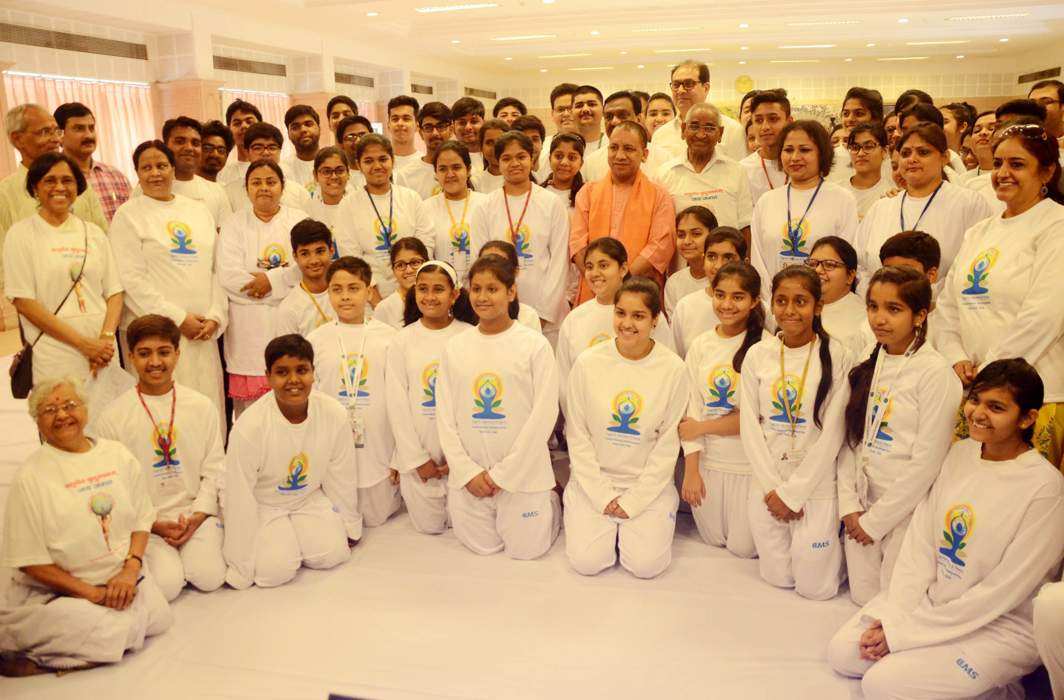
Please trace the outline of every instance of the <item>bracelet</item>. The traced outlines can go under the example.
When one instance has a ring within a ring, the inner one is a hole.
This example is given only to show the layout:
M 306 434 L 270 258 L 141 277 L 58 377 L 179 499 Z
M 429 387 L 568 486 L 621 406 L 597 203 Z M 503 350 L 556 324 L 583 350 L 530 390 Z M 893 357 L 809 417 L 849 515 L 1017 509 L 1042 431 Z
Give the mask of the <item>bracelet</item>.
M 100 337 L 113 340 L 114 338 L 115 340 L 115 332 L 103 331 L 100 333 Z
M 139 564 L 142 569 L 144 562 L 141 556 L 129 552 L 125 560 L 127 562 L 132 559 L 135 559 Z

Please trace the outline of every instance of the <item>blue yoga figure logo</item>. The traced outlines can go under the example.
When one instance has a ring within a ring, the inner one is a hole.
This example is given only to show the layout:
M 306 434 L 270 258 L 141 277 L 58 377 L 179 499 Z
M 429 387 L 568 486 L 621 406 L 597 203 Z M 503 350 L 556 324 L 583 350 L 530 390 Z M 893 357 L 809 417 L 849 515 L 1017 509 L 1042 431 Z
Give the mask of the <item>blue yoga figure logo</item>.
M 606 428 L 608 432 L 637 436 L 641 434 L 639 430 L 634 427 L 638 422 L 643 406 L 643 399 L 639 393 L 633 390 L 624 390 L 615 396 L 611 405 L 611 418 L 614 424 Z
M 534 256 L 531 250 L 531 232 L 527 224 L 522 223 L 513 235 L 512 239 L 519 261 L 519 267 L 523 269 L 530 265 Z
M 375 237 L 377 244 L 374 249 L 375 251 L 390 252 L 392 246 L 393 240 L 392 236 L 395 228 L 393 219 L 389 219 L 388 225 L 384 226 L 380 220 L 373 223 Z
M 999 252 L 995 247 L 981 252 L 972 260 L 966 280 L 970 283 L 968 287 L 962 290 L 962 295 L 985 295 L 990 291 L 985 285 L 988 279 L 990 270 L 995 264 L 999 256 Z
M 503 384 L 500 376 L 491 372 L 479 374 L 475 379 L 473 385 L 474 404 L 479 410 L 472 414 L 473 419 L 488 420 L 499 420 L 505 418 L 504 414 L 495 410 L 502 407 Z
M 802 221 L 795 224 L 788 222 L 785 226 L 785 230 L 782 240 L 782 245 L 780 253 L 780 257 L 801 259 L 809 257 L 809 253 L 803 250 L 806 246 L 808 242 L 808 235 L 809 227 L 808 222 Z
M 283 492 L 292 492 L 301 490 L 307 487 L 309 471 L 309 460 L 305 454 L 301 452 L 294 457 L 290 461 L 285 479 L 278 487 L 278 491 Z
M 195 255 L 197 252 L 193 243 L 191 231 L 189 226 L 181 222 L 172 221 L 167 224 L 167 229 L 172 246 L 170 253 L 178 255 Z
M 427 398 L 421 404 L 422 407 L 429 408 L 436 408 L 436 387 L 438 379 L 438 362 L 432 362 L 424 367 L 421 374 L 422 392 Z
M 453 255 L 458 255 L 462 254 L 466 255 L 470 255 L 470 233 L 468 224 L 462 223 L 458 223 L 451 226 L 449 233 L 450 239 L 451 251 Z
M 718 408 L 730 411 L 736 407 L 730 400 L 735 394 L 736 375 L 730 366 L 718 366 L 711 371 L 707 378 L 707 383 L 711 400 L 705 403 L 705 408 Z
M 772 389 L 774 398 L 771 405 L 778 412 L 770 416 L 770 420 L 775 422 L 790 423 L 797 425 L 803 424 L 807 421 L 800 417 L 801 405 L 798 399 L 798 378 L 791 375 L 787 375 L 781 379 L 777 379 L 773 384 Z
M 975 514 L 973 508 L 968 504 L 960 504 L 952 506 L 947 512 L 945 519 L 945 529 L 943 533 L 945 546 L 939 548 L 939 553 L 943 555 L 958 566 L 963 567 L 967 564 L 962 557 L 962 550 L 966 548 L 968 539 L 974 527 Z

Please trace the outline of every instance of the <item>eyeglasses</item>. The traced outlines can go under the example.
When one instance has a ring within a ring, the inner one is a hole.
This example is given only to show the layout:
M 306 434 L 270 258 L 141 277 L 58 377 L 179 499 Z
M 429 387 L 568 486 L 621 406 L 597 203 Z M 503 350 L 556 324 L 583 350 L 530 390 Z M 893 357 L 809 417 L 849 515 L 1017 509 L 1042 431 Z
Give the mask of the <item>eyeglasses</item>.
M 220 154 L 224 154 L 228 152 L 224 145 L 217 146 L 213 145 L 203 144 L 202 147 L 202 151 L 203 155 L 209 155 L 217 151 Z
M 33 136 L 41 138 L 60 137 L 62 134 L 62 130 L 56 127 L 43 127 L 29 133 Z
M 73 400 L 69 400 L 60 404 L 54 404 L 43 407 L 38 410 L 38 416 L 54 418 L 61 410 L 69 414 L 80 408 L 84 405 L 81 401 Z
M 347 143 L 351 143 L 356 142 L 366 135 L 366 133 L 352 132 L 354 133 L 348 133 L 343 136 L 343 141 Z
M 280 151 L 282 147 L 276 144 L 270 144 L 266 145 L 262 144 L 255 144 L 248 148 L 249 152 L 258 154 L 260 153 L 267 152 L 272 154 Z
M 415 259 L 407 261 L 400 261 L 393 263 L 392 268 L 397 271 L 401 272 L 406 269 L 411 269 L 415 270 L 425 263 L 425 260 L 421 259 Z
M 692 134 L 703 133 L 710 135 L 716 134 L 721 128 L 717 125 L 712 124 L 702 125 L 697 123 L 687 124 L 685 129 Z
M 881 147 L 876 141 L 869 141 L 861 144 L 856 143 L 848 144 L 846 147 L 848 151 L 855 154 L 861 152 L 869 154 Z
M 822 267 L 827 272 L 832 272 L 845 267 L 845 263 L 841 261 L 831 260 L 821 260 L 809 257 L 805 259 L 804 264 L 809 267 L 815 270 Z
M 435 132 L 438 133 L 446 133 L 452 126 L 451 122 L 441 122 L 434 124 L 426 124 L 419 127 L 426 132 L 431 133 Z
M 552 111 L 562 114 L 570 113 L 573 111 L 573 107 L 570 105 L 565 106 L 561 106 L 556 108 Z
M 345 167 L 338 167 L 336 168 L 321 168 L 316 172 L 320 175 L 327 178 L 336 177 L 341 177 L 346 174 L 348 174 L 348 169 Z
M 681 81 L 679 80 L 674 80 L 668 83 L 672 90 L 677 91 L 682 88 L 687 91 L 691 91 L 698 85 L 704 84 L 703 82 L 691 79 Z

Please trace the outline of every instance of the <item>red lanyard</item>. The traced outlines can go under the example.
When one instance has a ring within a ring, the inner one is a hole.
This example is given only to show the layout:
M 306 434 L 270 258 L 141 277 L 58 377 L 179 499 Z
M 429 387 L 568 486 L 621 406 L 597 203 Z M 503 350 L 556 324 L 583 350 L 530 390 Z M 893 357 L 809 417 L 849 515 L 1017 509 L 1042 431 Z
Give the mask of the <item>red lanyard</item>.
M 766 178 L 766 180 L 770 190 L 774 190 L 774 186 L 772 180 L 766 167 L 764 158 L 759 155 L 760 160 L 762 168 Z M 785 184 L 789 182 L 789 175 L 785 175 Z
M 158 422 L 155 418 L 145 402 L 139 386 L 137 388 L 137 394 L 141 404 L 148 416 L 151 422 L 153 436 L 159 449 L 162 453 L 162 461 L 167 465 L 171 464 L 172 460 L 173 440 L 173 432 L 176 409 L 176 382 L 172 390 L 172 397 L 169 422 L 165 436 L 161 434 L 158 428 Z
M 530 188 L 520 216 L 515 227 L 513 221 L 510 209 L 508 203 L 508 196 L 504 189 L 502 193 L 510 230 L 511 241 L 516 246 L 518 245 L 516 240 L 528 208 L 532 193 L 532 186 L 530 182 Z M 520 247 L 517 252 L 520 253 Z

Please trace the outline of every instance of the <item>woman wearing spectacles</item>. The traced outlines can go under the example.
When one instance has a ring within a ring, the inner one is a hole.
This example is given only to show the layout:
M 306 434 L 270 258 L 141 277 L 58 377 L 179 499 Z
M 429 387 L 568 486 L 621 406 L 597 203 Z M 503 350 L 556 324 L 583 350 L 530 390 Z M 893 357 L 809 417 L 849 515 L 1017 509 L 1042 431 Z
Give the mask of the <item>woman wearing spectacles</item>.
M 250 125 L 244 135 L 244 142 L 252 163 L 264 160 L 272 161 L 280 166 L 280 158 L 284 141 L 280 130 L 271 124 L 260 122 Z M 283 186 L 281 203 L 288 207 L 305 210 L 310 199 L 307 189 L 290 177 L 286 171 Z M 233 211 L 238 212 L 253 209 L 253 202 L 247 190 L 247 177 L 227 183 L 226 189 Z
M 893 187 L 893 183 L 884 175 L 883 165 L 886 160 L 887 134 L 881 125 L 872 123 L 865 123 L 853 127 L 845 143 L 851 161 L 853 175 L 839 183 L 853 195 L 857 205 L 858 221 L 862 220 L 869 208 L 889 190 Z
M 874 339 L 868 325 L 865 301 L 855 293 L 857 288 L 857 253 L 850 243 L 838 236 L 827 236 L 817 241 L 804 263 L 819 275 L 821 282 L 823 308 L 821 314 L 822 324 L 832 338 L 839 340 L 856 357 Z
M 398 330 L 403 328 L 406 303 L 409 291 L 414 285 L 418 269 L 430 258 L 427 248 L 422 241 L 414 237 L 405 237 L 395 242 L 390 251 L 391 266 L 397 282 L 396 290 L 380 302 L 373 311 L 373 318 Z
M 335 238 L 339 218 L 340 204 L 345 196 L 352 193 L 351 174 L 347 157 L 341 148 L 334 146 L 321 149 L 316 156 L 314 162 L 314 171 L 315 184 L 306 210 L 311 218 L 326 224 Z M 337 257 L 343 254 L 338 252 Z
M 15 474 L 6 507 L 0 565 L 13 569 L 4 602 L 0 608 L 0 675 L 28 675 L 119 662 L 126 650 L 139 650 L 145 638 L 167 631 L 173 620 L 168 604 L 142 563 L 155 514 L 140 466 L 124 446 L 109 440 L 87 438 L 84 431 L 89 418 L 84 385 L 74 376 L 39 381 L 29 396 L 29 410 L 45 443 Z
M 966 386 L 987 363 L 1003 358 L 1022 357 L 1034 365 L 1045 382 L 1045 401 L 1036 423 L 1034 445 L 1055 465 L 1060 465 L 1064 440 L 1064 335 L 1059 301 L 1064 298 L 1064 275 L 1060 274 L 1064 251 L 1064 197 L 1057 184 L 1061 173 L 1059 146 L 1041 124 L 1030 122 L 1009 125 L 997 134 L 994 144 L 994 169 L 990 174 L 997 197 L 1006 207 L 1002 214 L 983 220 L 968 230 L 937 302 L 942 328 L 938 341 L 941 351 Z

